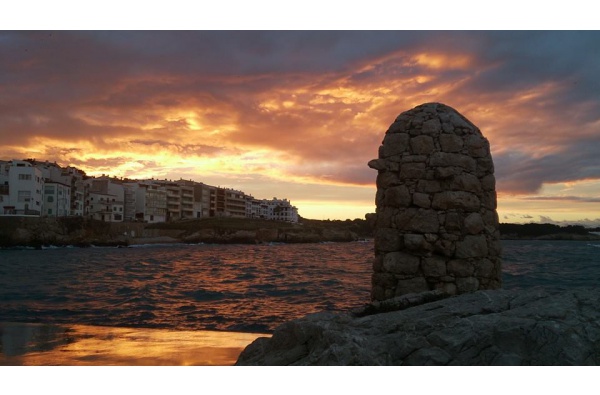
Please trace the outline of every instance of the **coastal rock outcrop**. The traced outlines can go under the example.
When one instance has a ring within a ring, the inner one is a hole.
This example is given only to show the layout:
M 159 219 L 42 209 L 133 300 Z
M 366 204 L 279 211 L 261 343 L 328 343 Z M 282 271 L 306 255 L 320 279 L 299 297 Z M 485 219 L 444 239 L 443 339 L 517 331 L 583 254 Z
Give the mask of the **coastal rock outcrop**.
M 258 338 L 244 350 L 237 361 L 237 365 L 599 365 L 600 359 L 600 289 L 583 288 L 551 294 L 539 288 L 527 290 L 483 290 L 405 308 L 414 304 L 410 300 L 426 301 L 440 297 L 435 291 L 420 295 L 407 295 L 384 302 L 403 310 L 369 315 L 351 314 L 318 313 L 285 323 L 276 329 L 271 338 Z M 368 307 L 365 311 L 382 309 L 380 305 Z
M 498 289 L 501 285 L 500 237 L 496 207 L 494 167 L 488 142 L 476 126 L 452 108 L 440 103 L 427 103 L 400 114 L 387 130 L 377 158 L 367 164 L 378 171 L 377 182 L 375 232 L 375 256 L 372 280 L 372 300 L 383 300 L 409 293 L 415 293 L 438 289 L 450 294 L 458 294 L 484 289 Z

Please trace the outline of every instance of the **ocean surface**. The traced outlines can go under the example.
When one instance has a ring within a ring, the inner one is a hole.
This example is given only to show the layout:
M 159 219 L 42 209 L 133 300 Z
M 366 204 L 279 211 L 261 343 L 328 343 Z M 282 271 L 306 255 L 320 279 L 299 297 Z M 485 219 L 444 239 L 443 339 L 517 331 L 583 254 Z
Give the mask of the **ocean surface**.
M 139 328 L 157 328 L 186 331 L 205 330 L 256 333 L 270 333 L 281 323 L 311 313 L 326 310 L 351 310 L 369 302 L 373 242 L 348 243 L 245 245 L 146 245 L 129 248 L 52 248 L 41 250 L 0 250 L 0 322 L 62 324 Z M 600 242 L 566 241 L 503 241 L 503 287 L 507 289 L 542 286 L 555 291 L 580 286 L 597 286 L 600 282 Z

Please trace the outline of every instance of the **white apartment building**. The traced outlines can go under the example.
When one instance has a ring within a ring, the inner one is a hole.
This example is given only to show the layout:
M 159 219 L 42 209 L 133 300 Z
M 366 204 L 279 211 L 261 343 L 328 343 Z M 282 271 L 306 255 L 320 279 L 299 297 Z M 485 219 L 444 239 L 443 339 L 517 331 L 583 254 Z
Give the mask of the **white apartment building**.
M 19 160 L 12 160 L 8 166 L 4 165 L 4 170 L 8 169 L 8 177 L 2 177 L 4 184 L 2 188 L 2 198 L 0 215 L 23 215 L 40 216 L 42 212 L 44 182 L 41 171 L 28 162 Z M 7 188 L 9 193 L 5 193 Z
M 150 223 L 166 222 L 167 218 L 167 191 L 158 185 L 147 183 L 134 183 L 128 184 L 135 192 L 135 213 L 134 218 L 138 221 L 142 221 Z
M 63 216 L 80 216 L 84 215 L 85 192 L 85 184 L 82 182 L 85 176 L 85 172 L 74 167 L 70 166 L 64 168 L 56 164 L 47 161 L 43 162 L 40 162 L 33 160 L 33 165 L 42 171 L 43 178 L 47 182 L 49 181 L 66 185 L 71 189 L 70 194 L 70 202 L 69 212 Z
M 246 217 L 251 218 L 258 218 L 270 220 L 275 220 L 296 223 L 298 222 L 298 211 L 296 207 L 291 205 L 290 201 L 286 199 L 281 199 L 273 198 L 272 200 L 262 199 L 256 199 L 251 196 L 246 196 Z
M 69 216 L 71 211 L 71 187 L 67 185 L 58 182 L 46 181 L 44 185 L 44 196 L 42 208 L 42 216 L 57 217 L 62 217 Z
M 257 218 L 293 222 L 298 222 L 298 210 L 286 199 L 256 199 L 238 190 L 212 186 L 190 180 L 153 180 L 123 182 L 106 176 L 88 178 L 84 172 L 74 167 L 62 167 L 54 163 L 37 161 L 33 159 L 24 160 L 0 161 L 0 215 L 26 215 L 59 217 L 66 216 L 86 216 L 103 221 L 115 222 L 128 221 L 163 222 L 183 219 L 216 217 Z
M 125 192 L 123 185 L 115 182 L 109 178 L 104 177 L 97 179 L 91 179 L 86 181 L 89 185 L 89 191 L 86 199 L 87 215 L 91 218 L 107 222 L 123 222 L 124 218 L 124 210 L 125 204 L 124 200 Z

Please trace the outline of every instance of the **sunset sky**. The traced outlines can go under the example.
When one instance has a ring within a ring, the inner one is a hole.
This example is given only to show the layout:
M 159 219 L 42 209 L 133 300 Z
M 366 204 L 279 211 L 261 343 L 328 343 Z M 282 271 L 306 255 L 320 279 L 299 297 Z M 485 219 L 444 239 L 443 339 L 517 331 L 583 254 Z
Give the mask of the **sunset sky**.
M 79 167 L 89 174 L 135 178 L 188 179 L 238 189 L 259 198 L 288 198 L 298 207 L 300 216 L 317 219 L 364 218 L 365 213 L 374 212 L 376 172 L 366 166 L 375 157 L 386 130 L 398 114 L 425 102 L 442 102 L 456 109 L 477 125 L 490 142 L 496 170 L 500 222 L 576 222 L 600 226 L 600 31 L 149 31 L 0 31 L 0 159 L 33 158 Z

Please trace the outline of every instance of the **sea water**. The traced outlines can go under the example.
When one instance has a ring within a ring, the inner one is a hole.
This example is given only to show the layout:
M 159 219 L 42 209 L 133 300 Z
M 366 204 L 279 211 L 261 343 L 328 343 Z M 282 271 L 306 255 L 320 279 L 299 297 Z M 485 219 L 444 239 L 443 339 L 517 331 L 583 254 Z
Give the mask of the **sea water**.
M 319 311 L 347 311 L 368 304 L 373 256 L 373 242 L 349 243 L 236 245 L 144 245 L 131 248 L 67 248 L 0 250 L 0 319 L 3 338 L 18 332 L 14 325 L 30 324 L 31 338 L 38 338 L 48 331 L 60 331 L 68 325 L 66 333 L 79 334 L 81 338 L 115 339 L 115 335 L 105 335 L 105 327 L 155 331 L 150 334 L 136 334 L 133 338 L 160 339 L 157 330 L 177 331 L 181 334 L 206 331 L 225 333 L 268 334 L 283 322 Z M 596 286 L 600 280 L 600 242 L 566 241 L 503 241 L 503 287 L 509 289 L 542 286 L 550 290 L 560 290 L 581 286 Z M 0 350 L 0 358 L 6 354 L 7 344 L 16 342 L 12 337 Z M 58 329 L 48 329 L 47 325 L 58 325 Z M 250 336 L 243 339 L 248 343 L 254 338 Z

